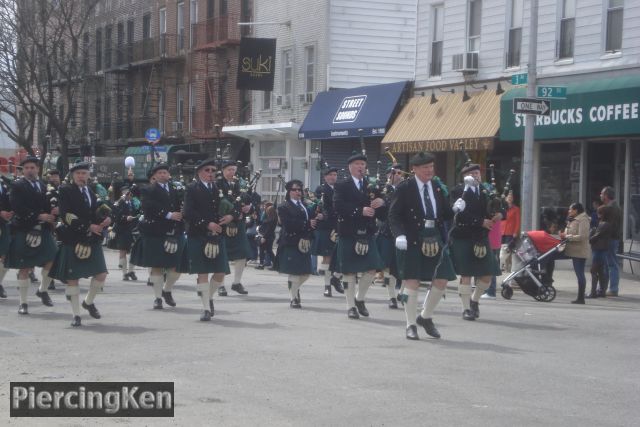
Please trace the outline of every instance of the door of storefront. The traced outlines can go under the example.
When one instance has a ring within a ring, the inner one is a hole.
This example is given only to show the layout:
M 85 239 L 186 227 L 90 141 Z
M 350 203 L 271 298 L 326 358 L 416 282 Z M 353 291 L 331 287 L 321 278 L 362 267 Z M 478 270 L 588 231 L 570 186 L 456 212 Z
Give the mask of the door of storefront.
M 599 199 L 599 194 L 604 186 L 616 186 L 615 167 L 616 163 L 616 142 L 593 142 L 588 145 L 587 164 L 586 193 L 587 197 L 585 201 L 589 205 L 585 207 L 590 210 L 592 201 Z

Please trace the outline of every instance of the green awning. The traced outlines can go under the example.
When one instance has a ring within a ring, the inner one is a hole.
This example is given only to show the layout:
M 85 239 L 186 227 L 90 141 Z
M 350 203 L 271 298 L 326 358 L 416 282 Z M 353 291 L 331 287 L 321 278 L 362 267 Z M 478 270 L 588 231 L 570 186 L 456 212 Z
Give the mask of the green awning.
M 549 84 L 549 86 L 567 86 L 567 99 L 551 99 L 551 115 L 547 117 L 543 116 L 536 116 L 535 140 L 583 138 L 634 135 L 640 135 L 640 74 L 609 79 L 600 79 L 566 84 L 558 83 Z M 513 99 L 517 97 L 526 97 L 526 88 L 515 88 L 504 94 L 501 101 L 500 116 L 500 140 L 507 141 L 524 140 L 524 131 L 525 115 L 513 113 Z

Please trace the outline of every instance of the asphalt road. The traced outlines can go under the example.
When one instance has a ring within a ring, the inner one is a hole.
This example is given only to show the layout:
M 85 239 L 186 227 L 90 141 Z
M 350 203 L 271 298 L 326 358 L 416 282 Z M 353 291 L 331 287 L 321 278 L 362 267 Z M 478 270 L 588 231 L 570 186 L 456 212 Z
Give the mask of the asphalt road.
M 60 285 L 52 295 L 55 307 L 43 307 L 31 293 L 29 317 L 18 316 L 14 271 L 9 273 L 4 283 L 10 298 L 0 301 L 0 351 L 3 368 L 0 372 L 0 423 L 7 425 L 130 425 L 313 426 L 407 426 L 639 426 L 640 408 L 639 328 L 640 282 L 626 275 L 621 284 L 621 297 L 599 299 L 579 307 L 568 302 L 575 297 L 575 279 L 566 262 L 559 262 L 556 272 L 557 299 L 551 303 L 538 302 L 516 290 L 513 300 L 481 300 L 481 318 L 474 322 L 462 321 L 460 300 L 452 286 L 433 317 L 443 337 L 439 340 L 427 339 L 420 329 L 421 341 L 406 341 L 403 311 L 386 308 L 386 290 L 379 286 L 372 287 L 367 298 L 371 318 L 354 321 L 347 318 L 344 297 L 323 298 L 321 277 L 313 277 L 302 287 L 302 310 L 289 309 L 285 276 L 248 267 L 243 281 L 250 295 L 218 298 L 213 322 L 199 322 L 201 305 L 195 291 L 195 276 L 182 276 L 174 292 L 178 307 L 152 310 L 153 290 L 145 285 L 146 271 L 138 269 L 139 282 L 122 282 L 115 253 L 108 250 L 108 265 L 113 266 L 104 294 L 99 294 L 95 302 L 104 317 L 96 321 L 83 312 L 83 327 L 70 328 L 71 311 Z M 128 418 L 59 419 L 9 418 L 9 381 L 175 381 L 175 415 L 174 419 Z

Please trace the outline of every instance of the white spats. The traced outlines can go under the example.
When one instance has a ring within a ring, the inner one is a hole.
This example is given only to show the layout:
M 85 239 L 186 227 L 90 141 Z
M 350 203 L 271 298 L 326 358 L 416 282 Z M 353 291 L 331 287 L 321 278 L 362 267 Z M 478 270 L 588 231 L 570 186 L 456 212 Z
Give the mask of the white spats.
M 72 286 L 67 285 L 65 290 L 65 294 L 71 305 L 73 314 L 75 316 L 80 316 L 80 308 L 79 295 L 80 291 L 78 285 Z
M 198 283 L 197 286 L 197 291 L 200 297 L 201 297 L 201 301 L 203 305 L 203 309 L 206 310 L 210 310 L 209 301 L 211 298 L 211 288 L 210 283 L 206 282 L 202 283 Z
M 407 324 L 407 327 L 415 324 L 417 305 L 417 299 L 418 291 L 413 289 L 405 288 L 403 292 L 406 297 L 406 301 L 404 305 Z
M 290 297 L 291 301 L 297 297 L 297 294 L 302 282 L 301 279 L 302 276 L 294 275 L 289 275 L 288 278 Z
M 163 276 L 161 275 L 153 275 L 149 277 L 149 281 L 152 283 L 154 291 L 155 296 L 156 300 L 157 298 L 161 298 L 162 294 L 163 282 Z
M 421 313 L 421 317 L 427 319 L 432 317 L 435 309 L 445 292 L 445 289 L 440 289 L 432 285 L 431 289 L 429 290 L 427 295 L 425 301 L 423 309 Z
M 458 288 L 458 292 L 460 296 L 463 305 L 463 309 L 466 310 L 470 310 L 470 304 L 471 286 L 472 285 L 468 284 L 459 283 Z
M 18 282 L 18 288 L 19 292 L 20 304 L 27 304 L 27 301 L 29 285 L 30 280 L 28 279 L 19 279 Z

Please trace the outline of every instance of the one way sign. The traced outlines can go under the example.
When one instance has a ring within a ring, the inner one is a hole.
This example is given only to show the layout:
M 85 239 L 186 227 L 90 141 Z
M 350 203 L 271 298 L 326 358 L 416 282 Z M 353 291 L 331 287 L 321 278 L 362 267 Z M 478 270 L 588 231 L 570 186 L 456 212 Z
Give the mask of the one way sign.
M 513 98 L 513 114 L 531 114 L 536 115 L 549 116 L 551 111 L 551 103 L 549 100 L 533 98 Z

